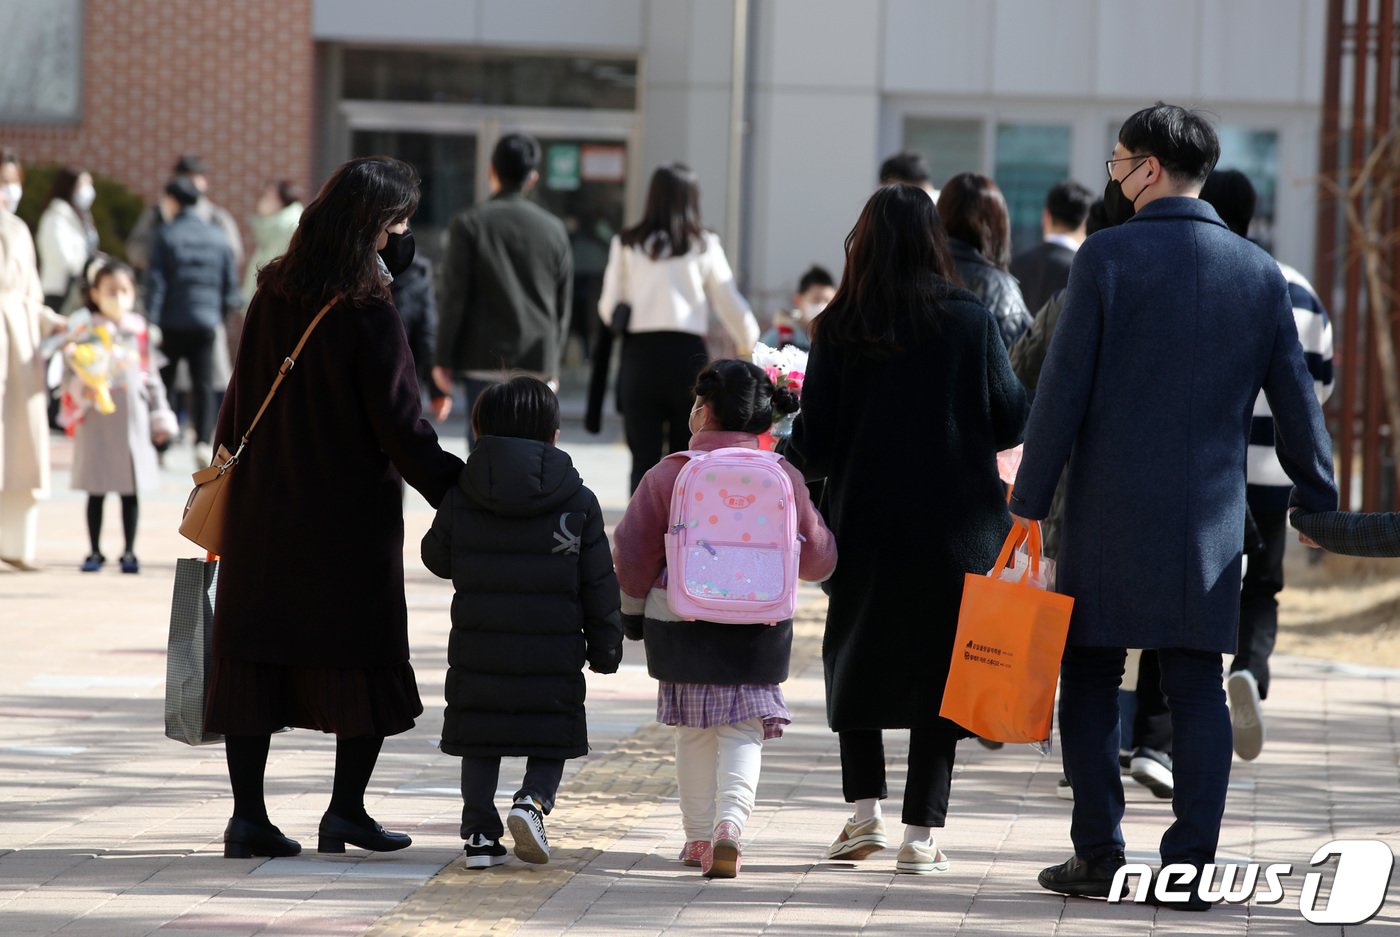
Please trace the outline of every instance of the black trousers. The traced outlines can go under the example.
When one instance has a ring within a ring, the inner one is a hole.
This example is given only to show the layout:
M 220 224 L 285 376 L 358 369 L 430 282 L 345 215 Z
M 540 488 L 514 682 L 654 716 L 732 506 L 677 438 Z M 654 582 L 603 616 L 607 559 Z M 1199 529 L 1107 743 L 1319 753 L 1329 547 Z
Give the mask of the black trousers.
M 496 840 L 504 833 L 504 827 L 494 802 L 499 779 L 500 757 L 462 757 L 461 786 L 463 806 L 460 836 L 465 840 L 477 832 Z M 540 803 L 545 815 L 552 810 L 565 765 L 564 759 L 527 758 L 525 773 L 521 788 L 513 797 L 512 801 L 527 796 Z
M 190 417 L 198 443 L 210 443 L 212 436 L 214 415 L 213 408 L 213 376 L 215 331 L 199 329 L 170 329 L 163 332 L 162 349 L 169 363 L 161 369 L 161 378 L 169 395 L 173 397 L 173 389 L 178 365 L 181 360 L 187 360 L 191 382 Z
M 624 420 L 624 434 L 632 457 L 631 490 L 635 491 L 643 475 L 667 454 L 687 449 L 691 435 L 688 423 L 694 403 L 694 383 L 709 359 L 702 336 L 679 332 L 639 332 L 626 335 L 623 345 L 619 375 L 619 404 Z
M 1289 529 L 1286 512 L 1253 510 L 1254 515 L 1264 546 L 1262 553 L 1251 553 L 1241 589 L 1240 618 L 1236 654 L 1230 666 L 1230 672 L 1248 670 L 1256 679 L 1261 698 L 1267 698 L 1269 685 L 1269 660 L 1275 645 L 1278 627 L 1278 604 L 1276 596 L 1284 586 L 1283 564 Z
M 906 825 L 943 828 L 947 816 L 956 746 L 961 730 L 951 722 L 942 719 L 937 726 L 910 729 L 908 765 L 901 820 Z M 843 795 L 848 804 L 863 799 L 888 797 L 884 751 L 881 729 L 839 731 Z

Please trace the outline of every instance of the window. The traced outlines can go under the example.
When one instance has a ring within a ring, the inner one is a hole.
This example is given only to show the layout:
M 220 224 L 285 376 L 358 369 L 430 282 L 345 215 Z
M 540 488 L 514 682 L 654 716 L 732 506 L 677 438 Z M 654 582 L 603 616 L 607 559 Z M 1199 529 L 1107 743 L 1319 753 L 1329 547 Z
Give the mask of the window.
M 903 127 L 903 148 L 920 153 L 927 161 L 935 188 L 941 188 L 942 184 L 956 174 L 967 171 L 981 172 L 983 165 L 983 126 L 980 120 L 956 120 L 907 117 Z
M 1043 236 L 1041 221 L 1046 195 L 1051 187 L 1069 177 L 1071 142 L 1071 129 L 1067 126 L 1015 124 L 998 124 L 996 139 L 996 163 L 993 176 L 1005 196 L 1010 214 L 1013 252 L 1020 252 L 1040 242 Z
M 1217 166 L 1222 169 L 1235 169 L 1244 173 L 1254 186 L 1257 196 L 1256 209 L 1248 236 L 1271 254 L 1274 249 L 1277 190 L 1279 170 L 1279 139 L 1277 131 L 1251 129 L 1227 126 L 1218 129 L 1221 146 L 1221 155 Z
M 346 99 L 461 103 L 494 106 L 633 110 L 636 106 L 637 61 L 561 56 L 504 55 L 481 52 L 348 48 L 344 51 L 342 96 Z
M 63 123 L 79 121 L 80 116 L 83 45 L 83 9 L 79 0 L 20 0 L 0 5 L 0 120 L 8 122 Z

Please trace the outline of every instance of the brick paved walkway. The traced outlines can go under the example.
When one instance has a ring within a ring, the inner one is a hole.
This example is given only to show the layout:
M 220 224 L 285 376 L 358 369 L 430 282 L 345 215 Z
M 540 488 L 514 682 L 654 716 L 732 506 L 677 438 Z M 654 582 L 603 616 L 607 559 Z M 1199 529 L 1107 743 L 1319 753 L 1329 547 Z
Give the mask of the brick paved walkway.
M 944 876 L 895 876 L 891 851 L 861 863 L 825 863 L 820 856 L 844 819 L 835 739 L 825 727 L 816 624 L 800 626 L 793 679 L 785 688 L 796 719 L 786 737 L 767 746 L 757 808 L 747 832 L 746 866 L 737 881 L 709 882 L 673 861 L 682 841 L 666 729 L 653 724 L 654 686 L 640 667 L 636 644 L 619 676 L 588 676 L 594 755 L 572 763 L 549 827 L 557 849 L 555 863 L 468 873 L 459 868 L 457 761 L 437 752 L 450 590 L 411 560 L 408 586 L 414 659 L 428 711 L 414 731 L 388 741 L 366 805 L 381 820 L 416 837 L 413 848 L 395 854 L 238 861 L 222 859 L 220 838 L 230 807 L 221 746 L 191 749 L 163 738 L 161 721 L 166 623 L 173 559 L 193 552 L 170 530 L 187 488 L 173 470 L 166 490 L 143 503 L 141 576 L 79 575 L 75 564 L 86 552 L 81 498 L 64 492 L 42 508 L 43 575 L 0 575 L 0 911 L 0 935 L 191 935 L 686 934 L 1328 934 L 1400 931 L 1400 873 L 1380 916 L 1362 928 L 1313 927 L 1296 912 L 1301 875 L 1285 879 L 1287 898 L 1280 906 L 1231 906 L 1203 916 L 1061 899 L 1034 886 L 1037 870 L 1068 855 L 1068 804 L 1053 795 L 1059 764 L 1020 746 L 991 753 L 972 743 L 961 746 L 949 825 L 940 840 L 954 864 Z M 1317 846 L 1336 838 L 1381 839 L 1400 850 L 1400 673 L 1296 659 L 1278 660 L 1265 755 L 1235 768 L 1221 848 L 1225 859 L 1292 863 L 1300 874 Z M 315 826 L 329 796 L 334 742 L 316 733 L 297 731 L 275 737 L 268 772 L 268 805 L 275 822 L 314 851 Z M 567 444 L 614 517 L 625 496 L 625 452 L 589 441 Z M 1128 857 L 1148 862 L 1171 808 L 1129 780 Z M 407 529 L 423 531 L 431 512 L 411 498 Z M 903 754 L 903 739 L 891 732 L 887 742 L 893 763 Z M 891 770 L 891 788 L 899 791 L 903 772 Z M 120 527 L 111 504 L 109 537 Z M 501 786 L 513 787 L 510 761 Z

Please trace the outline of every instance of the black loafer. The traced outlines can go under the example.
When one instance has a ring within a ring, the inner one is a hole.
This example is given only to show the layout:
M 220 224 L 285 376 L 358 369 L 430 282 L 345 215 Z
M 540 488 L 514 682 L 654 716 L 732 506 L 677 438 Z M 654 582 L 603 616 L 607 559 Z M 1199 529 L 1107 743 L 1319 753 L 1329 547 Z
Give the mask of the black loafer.
M 319 824 L 318 853 L 344 853 L 347 843 L 366 850 L 382 852 L 399 850 L 411 845 L 412 840 L 407 834 L 387 831 L 378 823 L 370 819 L 368 826 L 358 824 L 331 813 L 327 812 Z
M 1074 856 L 1062 864 L 1044 869 L 1039 873 L 1038 882 L 1042 887 L 1061 894 L 1078 897 L 1107 898 L 1115 873 L 1125 862 L 1123 854 L 1119 852 L 1090 861 Z
M 1198 880 L 1194 879 L 1188 884 L 1180 884 L 1177 878 L 1169 879 L 1169 894 L 1175 895 L 1180 894 L 1185 895 L 1180 899 L 1173 898 L 1165 899 L 1158 898 L 1156 892 L 1157 884 L 1161 876 L 1161 869 L 1156 869 L 1153 874 L 1147 894 L 1146 903 L 1161 908 L 1173 910 L 1196 912 L 1210 911 L 1214 906 L 1200 897 L 1198 890 Z
M 289 857 L 298 855 L 302 850 L 299 843 L 283 835 L 279 829 L 269 824 L 261 824 L 235 817 L 230 819 L 224 833 L 224 857 L 243 859 L 254 857 Z

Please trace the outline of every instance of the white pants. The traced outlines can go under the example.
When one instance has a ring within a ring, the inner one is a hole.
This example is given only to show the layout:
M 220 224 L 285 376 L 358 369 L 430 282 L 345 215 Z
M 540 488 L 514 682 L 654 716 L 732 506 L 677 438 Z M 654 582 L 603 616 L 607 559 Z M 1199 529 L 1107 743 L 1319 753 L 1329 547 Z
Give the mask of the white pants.
M 19 560 L 32 564 L 36 558 L 38 508 L 37 501 L 30 490 L 0 491 L 0 557 Z
M 681 812 L 687 841 L 710 840 L 716 825 L 727 820 L 744 827 L 753 809 L 760 771 L 763 736 L 763 721 L 756 718 L 739 723 L 703 729 L 683 726 L 676 726 L 676 765 Z

